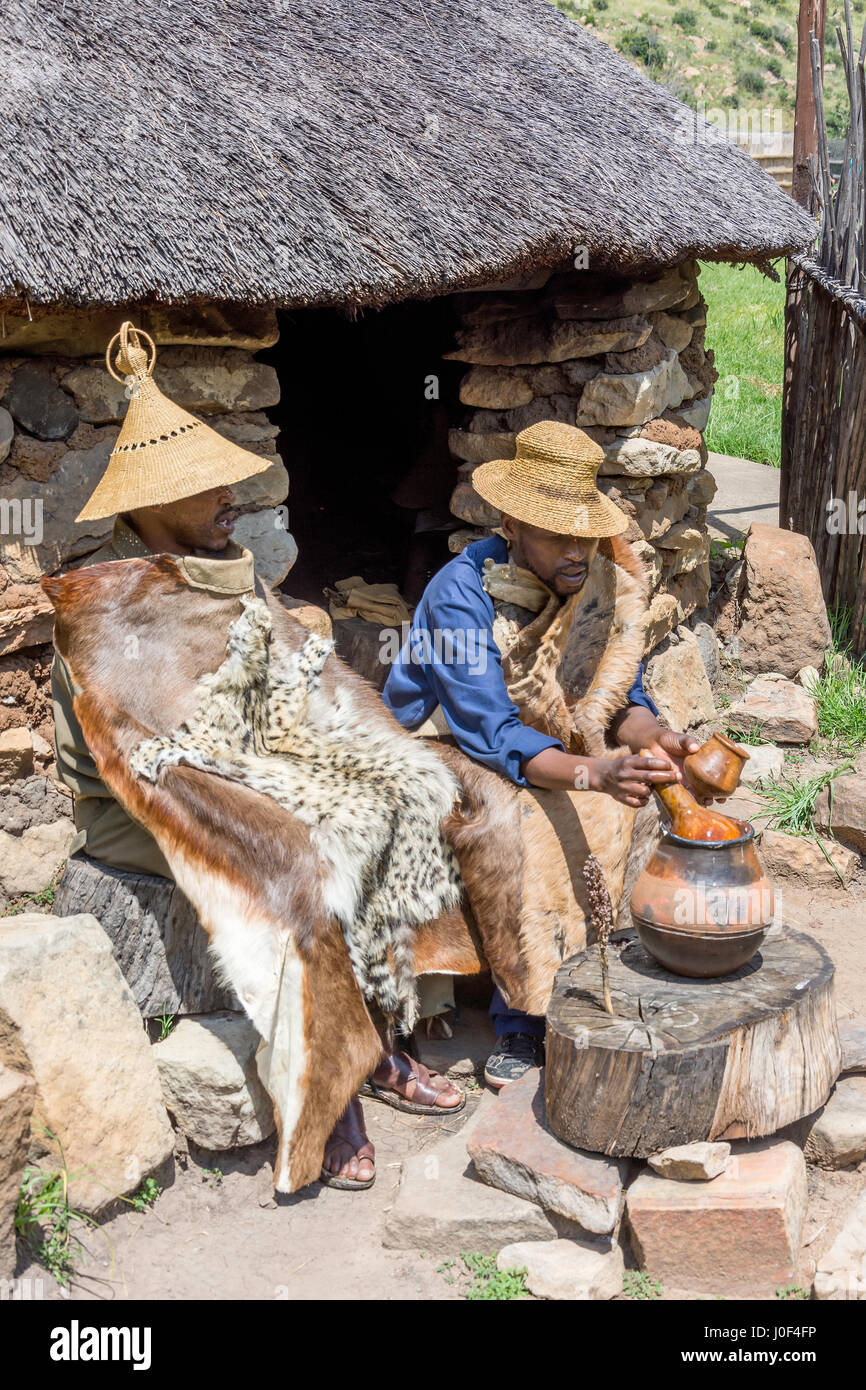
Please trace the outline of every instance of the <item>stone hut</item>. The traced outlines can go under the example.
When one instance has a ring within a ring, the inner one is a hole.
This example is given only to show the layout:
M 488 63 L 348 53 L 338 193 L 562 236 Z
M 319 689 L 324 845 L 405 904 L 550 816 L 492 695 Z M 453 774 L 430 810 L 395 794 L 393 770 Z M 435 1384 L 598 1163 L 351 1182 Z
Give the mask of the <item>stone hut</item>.
M 0 731 L 35 729 L 38 767 L 51 733 L 47 680 L 51 620 L 37 580 L 97 548 L 110 524 L 71 522 L 104 466 L 127 401 L 101 365 L 106 342 L 125 317 L 138 322 L 161 346 L 155 375 L 166 392 L 233 438 L 273 459 L 273 467 L 242 490 L 239 537 L 254 548 L 266 579 L 301 599 L 322 602 L 322 588 L 349 574 L 398 583 L 410 599 L 447 556 L 494 520 L 469 486 L 474 465 L 512 450 L 515 431 L 546 417 L 591 428 L 606 450 L 603 485 L 627 513 L 654 585 L 650 647 L 706 601 L 709 576 L 705 512 L 714 491 L 702 439 L 715 377 L 697 271 L 701 258 L 768 264 L 810 240 L 814 224 L 747 156 L 546 0 L 490 0 L 469 10 L 457 0 L 268 1 L 204 0 L 189 8 L 161 0 L 91 6 L 82 0 L 8 0 L 0 26 L 4 137 L 0 170 Z M 358 619 L 339 638 L 350 658 L 363 647 Z M 6 780 L 30 766 L 26 749 L 0 773 Z

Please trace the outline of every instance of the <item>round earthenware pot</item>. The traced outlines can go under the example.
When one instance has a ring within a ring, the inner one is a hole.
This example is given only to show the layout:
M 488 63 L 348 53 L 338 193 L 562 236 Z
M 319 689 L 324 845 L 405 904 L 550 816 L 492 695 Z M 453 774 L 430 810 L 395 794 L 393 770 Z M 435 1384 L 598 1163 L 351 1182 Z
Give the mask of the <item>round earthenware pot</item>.
M 742 836 L 728 841 L 700 842 L 676 837 L 665 824 L 662 838 L 631 893 L 631 913 L 639 938 L 646 949 L 664 968 L 676 974 L 696 978 L 718 977 L 734 972 L 755 954 L 774 918 L 774 893 L 760 865 L 754 846 L 754 827 L 741 820 Z
M 718 733 L 711 736 L 697 751 L 683 760 L 691 784 L 700 796 L 707 798 L 731 796 L 735 790 L 741 777 L 743 768 L 750 755 L 746 750 L 725 735 Z

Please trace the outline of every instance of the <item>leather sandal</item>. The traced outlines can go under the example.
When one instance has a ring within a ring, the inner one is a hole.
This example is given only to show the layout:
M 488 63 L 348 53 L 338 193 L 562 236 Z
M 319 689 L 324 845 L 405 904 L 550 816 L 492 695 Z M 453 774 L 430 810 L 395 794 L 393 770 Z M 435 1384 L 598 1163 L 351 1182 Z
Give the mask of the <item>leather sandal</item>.
M 333 1130 L 328 1142 L 335 1138 L 353 1148 L 359 1163 L 364 1160 L 375 1164 L 375 1154 L 361 1154 L 360 1150 L 366 1146 L 372 1147 L 363 1127 L 363 1116 L 357 1099 L 350 1103 Z M 320 1181 L 325 1185 L 342 1190 L 352 1191 L 369 1189 L 375 1182 L 375 1171 L 369 1179 L 342 1177 L 329 1171 L 323 1162 L 320 1173 Z
M 429 1079 L 440 1076 L 400 1051 L 385 1058 L 376 1072 L 365 1081 L 359 1093 L 362 1097 L 377 1100 L 407 1114 L 444 1116 L 460 1113 L 465 1106 L 466 1098 L 461 1092 L 458 1104 L 446 1107 L 436 1104 L 436 1097 L 442 1094 L 442 1089 L 429 1084 L 429 1080 L 423 1080 L 420 1073 L 423 1069 Z M 377 1073 L 390 1070 L 389 1064 L 397 1069 L 400 1083 L 407 1085 L 414 1083 L 411 1099 L 393 1089 L 394 1082 L 386 1083 L 376 1080 Z

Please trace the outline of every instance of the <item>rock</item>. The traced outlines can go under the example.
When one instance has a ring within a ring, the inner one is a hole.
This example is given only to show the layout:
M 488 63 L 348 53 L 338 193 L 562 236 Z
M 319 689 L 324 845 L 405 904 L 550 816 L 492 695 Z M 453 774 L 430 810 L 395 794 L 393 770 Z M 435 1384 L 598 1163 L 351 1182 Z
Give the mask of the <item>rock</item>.
M 866 1073 L 866 1019 L 850 1019 L 839 1023 L 838 1029 L 842 1055 L 840 1074 Z
M 66 439 L 78 425 L 78 413 L 69 395 L 57 385 L 48 367 L 40 362 L 25 362 L 14 370 L 6 399 L 8 409 L 15 421 L 30 433 L 42 439 L 53 440 Z
M 283 505 L 289 493 L 289 475 L 280 457 L 275 457 L 269 468 L 262 472 L 232 485 L 237 507 L 261 509 Z
M 720 670 L 719 644 L 713 629 L 707 622 L 696 622 L 692 628 L 682 625 L 677 629 L 682 640 L 694 642 L 697 646 L 711 687 L 718 678 Z
M 44 441 L 21 433 L 16 436 L 9 458 L 9 464 L 25 477 L 37 482 L 46 482 L 57 469 L 68 447 L 78 447 L 77 442 L 83 427 L 79 426 L 70 438 L 68 446 L 65 441 Z
M 700 455 L 697 450 L 682 450 L 639 436 L 625 437 L 617 435 L 612 442 L 603 442 L 605 457 L 599 468 L 600 476 L 624 475 L 642 478 L 659 476 L 665 474 L 690 474 L 700 472 L 702 467 Z
M 866 1190 L 857 1197 L 847 1215 L 842 1229 L 831 1247 L 818 1262 L 813 1287 L 814 1297 L 818 1300 L 866 1300 Z
M 162 1099 L 156 1067 L 139 1014 L 112 955 L 109 940 L 94 917 L 86 915 L 63 919 L 30 913 L 0 923 L 0 1060 L 10 1064 L 10 1049 L 16 1048 L 27 1056 L 37 1088 L 34 1127 L 45 1125 L 61 1142 L 68 1171 L 70 1205 L 94 1214 L 108 1206 L 115 1197 L 135 1190 L 145 1176 L 161 1168 L 172 1155 L 173 1135 Z
M 671 446 L 678 450 L 701 450 L 703 442 L 700 433 L 690 426 L 683 424 L 678 415 L 673 412 L 666 412 L 664 416 L 649 421 L 636 431 L 641 437 Z
M 21 727 L 0 731 L 0 785 L 10 783 L 22 778 L 29 777 L 33 771 L 33 743 L 29 729 Z
M 468 431 L 451 429 L 448 436 L 449 450 L 453 456 L 468 463 L 477 464 L 502 458 L 506 459 L 513 458 L 515 453 L 515 437 L 513 433 L 495 432 L 479 434 Z
M 656 545 L 672 526 L 682 521 L 689 508 L 688 498 L 678 479 L 662 476 L 653 483 L 643 496 L 642 501 L 634 500 L 636 520 L 644 537 Z M 668 484 L 674 484 L 673 490 Z
M 58 820 L 52 823 L 32 826 L 19 835 L 12 835 L 0 830 L 0 890 L 8 898 L 39 893 L 55 879 L 68 855 L 70 845 L 75 833 L 72 817 Z
M 683 318 L 673 315 L 661 310 L 654 314 L 652 318 L 654 330 L 661 339 L 665 346 L 677 352 L 685 348 L 691 340 L 694 330 L 694 325 Z
M 511 1242 L 550 1240 L 561 1234 L 549 1216 L 536 1204 L 483 1183 L 473 1174 L 466 1148 L 475 1127 L 501 1099 L 488 1092 L 482 1098 L 473 1116 L 459 1132 L 404 1161 L 400 1186 L 386 1221 L 383 1243 L 387 1249 L 420 1249 L 437 1258 L 447 1258 L 462 1250 L 494 1255 Z
M 5 408 L 0 407 L 0 463 L 4 462 L 8 456 L 14 439 L 14 425 L 12 417 Z
M 298 547 L 291 533 L 283 528 L 281 514 L 272 510 L 248 513 L 239 517 L 232 536 L 236 542 L 252 551 L 255 562 L 255 572 L 265 585 L 274 588 L 285 579 L 297 559 Z
M 825 649 L 831 645 L 831 633 L 813 548 L 807 537 L 794 532 L 754 522 L 750 528 L 744 548 L 744 568 L 739 600 L 742 617 L 738 631 L 740 664 L 749 675 L 776 671 L 792 679 L 806 664 L 821 668 Z
M 781 675 L 771 673 L 752 681 L 739 701 L 731 708 L 728 721 L 731 728 L 741 732 L 755 732 L 769 741 L 784 743 L 806 743 L 818 733 L 816 702 L 802 688 Z
M 579 1225 L 585 1231 L 595 1234 L 610 1234 L 618 1225 L 623 1203 L 623 1179 L 629 1165 L 602 1156 L 590 1154 L 563 1143 L 550 1133 L 545 1122 L 543 1072 L 534 1071 L 503 1089 L 495 1106 L 489 1108 L 485 1117 L 475 1125 L 466 1147 L 480 1177 L 491 1185 L 532 1202 Z
M 23 648 L 27 648 L 52 641 L 54 610 L 37 583 L 17 585 L 9 585 L 3 592 L 0 610 L 0 656 L 6 656 Z
M 535 394 L 524 375 L 518 372 L 505 369 L 478 366 L 471 369 L 463 378 L 460 385 L 459 398 L 464 405 L 497 410 L 506 410 L 529 403 Z
M 654 331 L 648 340 L 640 347 L 620 353 L 609 353 L 604 356 L 602 369 L 603 373 L 613 375 L 643 373 L 654 369 L 668 357 L 668 349 Z
M 483 539 L 489 538 L 492 532 L 489 528 L 468 528 L 454 531 L 448 534 L 448 549 L 451 554 L 459 554 L 469 545 Z
M 19 540 L 0 537 L 0 561 L 14 581 L 30 582 L 55 571 L 72 559 L 93 551 L 111 534 L 113 518 L 75 524 L 74 518 L 91 494 L 106 468 L 112 446 L 109 438 L 87 450 L 67 452 L 56 470 L 44 484 L 22 478 L 4 489 L 5 496 L 37 509 L 39 520 L 39 533 L 35 543 L 23 543 Z
M 823 833 L 831 833 L 840 841 L 861 853 L 866 853 L 866 783 L 862 772 L 856 771 L 854 773 L 835 777 L 832 782 L 832 805 L 828 786 L 823 789 L 816 800 L 814 814 L 814 822 L 817 829 Z
M 579 285 L 558 294 L 554 302 L 559 317 L 567 319 L 585 317 L 588 309 L 614 316 L 618 314 L 642 314 L 684 306 L 693 294 L 692 282 L 680 275 L 678 267 L 664 271 L 657 279 L 628 282 L 605 298 L 591 292 L 595 287 L 588 286 L 586 291 Z
M 714 477 L 706 468 L 689 478 L 687 485 L 687 494 L 691 505 L 698 508 L 707 506 L 717 492 L 717 485 Z
M 4 789 L 0 788 L 0 830 L 19 835 L 32 826 L 49 824 L 69 816 L 71 808 L 71 795 L 52 778 L 35 774 Z M 33 738 L 34 753 L 38 742 L 44 742 L 34 733 Z
M 859 862 L 857 854 L 832 841 L 817 842 L 810 838 L 785 834 L 774 830 L 765 829 L 762 833 L 760 848 L 760 860 L 770 879 L 789 879 L 814 889 L 847 886 Z
M 279 435 L 279 426 L 271 422 L 264 411 L 255 411 L 213 416 L 208 423 L 219 434 L 239 444 L 248 446 L 267 445 Z
M 196 346 L 164 349 L 159 353 L 153 375 L 156 383 L 169 399 L 198 415 L 258 411 L 278 404 L 280 397 L 278 377 L 274 368 L 253 358 L 250 353 L 236 349 L 221 349 Z M 108 375 L 103 365 L 81 364 L 63 376 L 63 387 L 74 395 L 83 420 L 92 423 L 121 422 L 129 405 L 125 386 Z
M 178 1020 L 167 1038 L 152 1047 L 166 1106 L 187 1138 L 206 1150 L 223 1151 L 257 1143 L 274 1133 L 273 1105 L 259 1078 L 254 1057 L 261 1039 L 249 1019 L 242 1013 L 227 1012 L 187 1017 Z
M 689 549 L 696 546 L 708 548 L 708 540 L 701 530 L 690 521 L 684 520 L 673 525 L 660 536 L 654 543 L 663 549 Z
M 586 385 L 581 396 L 577 418 L 578 425 L 633 425 L 642 424 L 659 415 L 666 409 L 679 405 L 688 393 L 688 382 L 675 353 L 670 352 L 658 365 L 647 370 L 626 375 L 601 374 Z
M 322 608 L 278 591 L 277 596 L 285 609 L 290 613 L 293 618 L 309 631 L 329 639 L 334 636 L 333 624 L 329 614 Z
M 683 731 L 717 717 L 712 691 L 697 643 L 685 641 L 654 654 L 646 666 L 644 686 L 670 728 Z
M 670 1148 L 648 1158 L 649 1167 L 662 1176 L 679 1181 L 712 1180 L 726 1170 L 732 1147 L 726 1142 L 699 1142 Z
M 678 1182 L 645 1169 L 627 1191 L 627 1211 L 640 1267 L 662 1283 L 667 1293 L 677 1290 L 733 1298 L 772 1297 L 776 1288 L 792 1281 L 807 1202 L 806 1167 L 801 1151 L 793 1142 L 769 1140 L 751 1144 L 735 1144 L 726 1171 L 707 1183 Z
M 712 406 L 712 392 L 685 405 L 681 405 L 678 411 L 679 416 L 688 424 L 700 432 L 706 430 Z
M 458 469 L 458 482 L 451 496 L 449 506 L 454 515 L 472 525 L 489 528 L 498 527 L 500 520 L 500 512 L 480 496 L 475 490 L 471 481 L 476 465 L 466 465 Z
M 778 779 L 784 771 L 784 751 L 773 744 L 748 746 L 749 760 L 744 766 L 741 776 L 741 784 L 748 786 L 757 785 L 765 781 Z
M 648 654 L 664 639 L 682 617 L 682 610 L 675 595 L 659 592 L 654 595 L 650 603 L 645 644 L 645 650 Z
M 837 1169 L 860 1163 L 866 1154 L 866 1076 L 853 1076 L 841 1077 L 829 1099 L 818 1115 L 809 1132 L 805 1147 L 806 1159 L 817 1166 L 828 1169 Z
M 626 316 L 609 320 L 567 322 L 532 318 L 478 325 L 457 330 L 457 348 L 442 355 L 446 358 L 480 365 L 501 366 L 562 362 L 567 359 L 590 357 L 609 352 L 619 352 L 640 346 L 651 336 L 651 323 L 639 316 Z
M 25 1071 L 14 1069 L 0 1063 L 0 1280 L 12 1279 L 16 1264 L 16 1240 L 14 1220 L 23 1173 L 27 1161 L 30 1133 L 30 1123 L 35 1097 L 35 1087 L 32 1077 Z
M 810 694 L 814 695 L 816 686 L 820 683 L 820 674 L 817 668 L 811 665 L 808 665 L 801 668 L 796 674 L 796 681 Z
M 611 1299 L 622 1293 L 624 1264 L 622 1251 L 617 1245 L 609 1250 L 601 1250 L 566 1239 L 551 1241 L 539 1241 L 515 1243 L 504 1247 L 497 1256 L 498 1270 L 526 1269 L 526 1287 L 535 1297 L 559 1301 L 603 1301 Z
M 203 346 L 243 348 L 254 352 L 274 345 L 279 337 L 276 314 L 272 308 L 237 304 L 191 303 L 185 306 L 125 306 L 124 314 L 153 337 L 157 344 L 199 344 Z M 3 352 L 54 354 L 65 357 L 103 356 L 111 338 L 118 328 L 121 315 L 117 309 L 46 309 L 32 305 L 32 316 L 7 314 Z

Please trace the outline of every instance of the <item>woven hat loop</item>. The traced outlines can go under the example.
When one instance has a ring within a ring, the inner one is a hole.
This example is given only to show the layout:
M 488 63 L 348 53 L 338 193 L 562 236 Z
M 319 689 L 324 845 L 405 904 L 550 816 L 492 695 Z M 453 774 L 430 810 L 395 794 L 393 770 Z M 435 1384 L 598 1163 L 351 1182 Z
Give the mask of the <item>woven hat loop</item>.
M 152 338 L 144 330 L 136 329 L 130 321 L 125 321 L 118 333 L 113 336 L 106 351 L 106 367 L 112 377 L 119 382 L 125 382 L 127 377 L 131 375 L 139 379 L 152 374 L 156 358 L 156 346 Z M 111 357 L 113 346 L 119 339 L 120 349 L 115 360 L 116 366 L 121 374 L 113 368 Z M 149 361 L 147 352 L 141 345 L 142 337 L 150 344 L 151 353 Z

